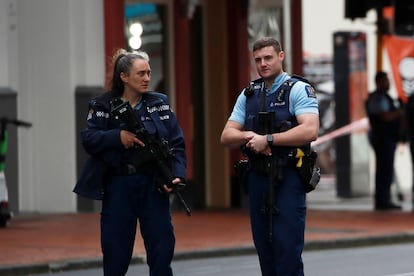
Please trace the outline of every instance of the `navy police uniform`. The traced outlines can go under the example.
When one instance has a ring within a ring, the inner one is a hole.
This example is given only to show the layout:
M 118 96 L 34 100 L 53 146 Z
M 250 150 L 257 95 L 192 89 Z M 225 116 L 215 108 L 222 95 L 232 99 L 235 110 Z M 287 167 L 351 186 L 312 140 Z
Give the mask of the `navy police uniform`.
M 81 132 L 83 146 L 91 157 L 87 162 L 81 177 L 75 187 L 74 192 L 86 197 L 96 199 L 102 199 L 101 226 L 101 241 L 105 275 L 125 275 L 133 252 L 137 223 L 138 218 L 141 234 L 143 238 L 150 270 L 150 275 L 172 275 L 170 264 L 174 253 L 175 239 L 171 218 L 168 194 L 158 192 L 156 166 L 152 161 L 142 162 L 131 170 L 131 164 L 137 164 L 136 160 L 146 160 L 146 154 L 140 147 L 125 149 L 120 138 L 120 130 L 126 128 L 119 119 L 112 116 L 110 112 L 110 100 L 116 97 L 113 92 L 108 92 L 90 101 L 87 122 L 87 128 Z M 171 168 L 174 176 L 185 180 L 186 174 L 186 160 L 183 134 L 175 115 L 169 106 L 167 96 L 160 93 L 148 92 L 142 95 L 141 101 L 134 109 L 135 114 L 153 138 L 168 141 L 172 153 L 170 157 Z
M 271 227 L 272 239 L 269 243 L 269 225 L 268 212 L 273 210 L 266 209 L 266 198 L 269 194 L 269 177 L 264 164 L 266 156 L 254 153 L 245 147 L 241 148 L 249 158 L 249 164 L 246 181 L 250 207 L 250 216 L 253 239 L 259 258 L 262 275 L 267 276 L 303 275 L 303 264 L 301 256 L 303 250 L 306 212 L 306 199 L 304 185 L 295 166 L 291 156 L 293 147 L 272 146 L 272 158 L 276 159 L 277 176 L 274 180 L 274 194 L 273 201 L 274 213 Z M 274 127 L 272 133 L 285 131 L 298 125 L 296 118 L 289 110 L 290 90 L 298 80 L 297 78 L 287 78 L 274 93 L 266 93 L 265 112 L 274 112 Z M 263 80 L 259 79 L 253 82 L 252 90 L 243 92 L 246 97 L 244 130 L 250 130 L 263 135 L 259 125 L 259 115 L 261 103 L 260 95 L 266 90 Z M 303 151 L 310 151 L 310 145 L 303 145 Z M 316 98 L 312 91 L 308 90 L 308 97 Z M 309 85 L 306 89 L 312 89 Z M 303 88 L 300 92 L 305 93 Z
M 376 157 L 375 190 L 375 203 L 376 207 L 389 206 L 391 203 L 391 187 L 394 175 L 394 161 L 395 151 L 400 137 L 401 117 L 390 121 L 385 121 L 381 118 L 380 113 L 385 112 L 395 111 L 399 108 L 394 104 L 394 100 L 388 95 L 387 91 L 378 89 L 369 95 L 369 96 L 365 104 L 371 127 L 369 134 L 369 140 L 374 150 Z

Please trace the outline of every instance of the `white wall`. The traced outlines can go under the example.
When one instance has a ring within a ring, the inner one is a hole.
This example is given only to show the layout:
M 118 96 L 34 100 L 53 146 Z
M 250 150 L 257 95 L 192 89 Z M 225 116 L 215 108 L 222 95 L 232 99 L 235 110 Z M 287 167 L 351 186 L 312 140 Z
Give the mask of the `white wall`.
M 76 178 L 75 134 L 75 114 L 74 93 L 77 85 L 103 85 L 104 77 L 103 14 L 102 0 L 18 0 L 17 5 L 17 30 L 18 72 L 18 95 L 19 117 L 32 122 L 33 128 L 19 132 L 19 191 L 20 211 L 57 212 L 67 212 L 76 211 L 76 198 L 72 191 Z
M 9 51 L 8 39 L 0 39 L 0 86 L 5 87 L 9 87 L 9 71 L 8 69 L 9 65 L 9 61 L 8 57 Z M 9 0 L 0 0 L 0 35 L 7 38 L 7 35 L 9 31 Z

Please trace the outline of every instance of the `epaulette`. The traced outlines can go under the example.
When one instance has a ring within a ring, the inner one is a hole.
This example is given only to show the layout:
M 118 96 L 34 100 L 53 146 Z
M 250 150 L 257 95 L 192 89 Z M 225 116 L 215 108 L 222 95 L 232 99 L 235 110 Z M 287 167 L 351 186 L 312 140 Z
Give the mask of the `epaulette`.
M 316 98 L 316 93 L 314 87 L 314 85 L 307 79 L 301 76 L 297 75 L 292 75 L 290 80 L 294 79 L 294 82 L 299 81 L 301 81 L 306 83 L 310 86 L 306 86 L 305 89 L 308 95 L 308 97 Z
M 311 85 L 312 87 L 312 83 L 307 79 L 302 76 L 298 75 L 291 75 L 291 79 L 292 78 L 302 81 Z
M 167 102 L 168 100 L 168 96 L 166 94 L 159 92 L 152 91 L 144 94 L 144 98 L 145 96 L 147 100 L 157 100 L 161 99 L 163 101 Z
M 291 77 L 282 84 L 280 88 L 277 96 L 277 100 L 278 102 L 282 102 L 284 98 L 286 91 L 290 91 L 293 86 L 297 81 L 301 81 L 307 83 L 312 86 L 312 85 L 309 80 L 299 75 L 291 75 Z
M 110 100 L 116 97 L 114 93 L 110 91 L 108 91 L 94 98 L 90 101 L 90 104 L 94 106 L 97 105 L 103 106 L 105 109 L 110 110 Z

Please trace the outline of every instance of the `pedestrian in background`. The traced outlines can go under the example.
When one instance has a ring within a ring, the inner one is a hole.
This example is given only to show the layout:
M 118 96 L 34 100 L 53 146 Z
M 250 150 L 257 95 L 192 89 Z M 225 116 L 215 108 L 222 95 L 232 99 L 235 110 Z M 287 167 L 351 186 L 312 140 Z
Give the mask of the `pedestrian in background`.
M 390 210 L 401 209 L 401 206 L 392 202 L 391 191 L 391 187 L 394 177 L 394 163 L 396 147 L 401 138 L 401 132 L 404 115 L 402 104 L 402 100 L 397 104 L 388 93 L 390 86 L 389 78 L 387 73 L 383 71 L 378 71 L 375 76 L 376 89 L 370 93 L 366 102 L 366 111 L 370 122 L 369 141 L 374 150 L 376 159 L 375 178 L 375 203 L 374 208 L 377 210 Z
M 230 147 L 242 147 L 249 160 L 246 179 L 252 233 L 255 246 L 259 259 L 262 275 L 266 276 L 285 275 L 303 275 L 302 253 L 304 245 L 304 235 L 306 215 L 306 197 L 304 185 L 294 164 L 290 159 L 291 152 L 300 146 L 304 151 L 310 151 L 310 142 L 317 138 L 319 126 L 319 115 L 317 98 L 311 86 L 304 81 L 292 78 L 284 71 L 282 66 L 285 54 L 277 40 L 269 37 L 265 37 L 256 41 L 253 46 L 253 54 L 257 72 L 261 78 L 252 82 L 252 85 L 242 91 L 238 97 L 232 112 L 221 134 L 221 143 Z M 270 113 L 276 127 L 273 132 L 265 134 L 261 133 L 259 122 L 259 111 L 263 110 Z M 265 169 L 267 158 L 277 163 L 278 178 L 273 184 L 268 175 L 272 173 Z M 272 206 L 268 206 L 263 202 L 270 198 Z M 268 211 L 274 213 L 270 223 Z M 269 182 L 274 187 L 273 192 L 269 188 Z M 268 239 L 270 230 L 272 239 Z
M 138 219 L 141 235 L 144 241 L 150 275 L 155 276 L 164 276 L 173 275 L 170 265 L 174 254 L 175 241 L 168 194 L 174 190 L 170 186 L 184 182 L 186 175 L 186 158 L 183 134 L 175 115 L 171 110 L 166 94 L 147 91 L 151 76 L 148 54 L 143 52 L 132 53 L 121 50 L 114 57 L 114 67 L 110 91 L 90 101 L 86 129 L 82 131 L 82 142 L 85 149 L 94 159 L 85 170 L 87 175 L 93 175 L 93 168 L 106 168 L 105 175 L 86 181 L 79 181 L 74 190 L 87 196 L 94 193 L 85 193 L 87 186 L 100 181 L 102 186 L 101 239 L 104 275 L 111 276 L 125 275 L 132 257 Z M 149 156 L 144 143 L 115 116 L 111 115 L 111 101 L 115 99 L 128 101 L 136 117 L 143 125 L 150 136 L 167 143 L 172 152 L 169 158 L 174 179 L 172 183 L 158 184 L 160 171 L 157 165 Z

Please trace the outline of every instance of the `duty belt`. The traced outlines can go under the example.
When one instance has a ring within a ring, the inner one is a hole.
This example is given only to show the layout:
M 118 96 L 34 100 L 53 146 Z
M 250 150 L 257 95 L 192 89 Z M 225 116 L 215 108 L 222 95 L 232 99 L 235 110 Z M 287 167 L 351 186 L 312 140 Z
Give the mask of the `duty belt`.
M 249 167 L 253 170 L 257 172 L 263 173 L 267 173 L 267 165 L 268 159 L 263 157 L 258 157 L 260 158 L 255 158 L 249 159 Z M 275 160 L 276 158 L 278 166 L 282 168 L 293 164 L 290 160 L 289 156 L 272 156 L 271 158 Z

